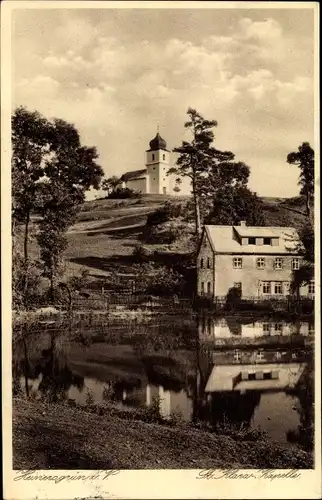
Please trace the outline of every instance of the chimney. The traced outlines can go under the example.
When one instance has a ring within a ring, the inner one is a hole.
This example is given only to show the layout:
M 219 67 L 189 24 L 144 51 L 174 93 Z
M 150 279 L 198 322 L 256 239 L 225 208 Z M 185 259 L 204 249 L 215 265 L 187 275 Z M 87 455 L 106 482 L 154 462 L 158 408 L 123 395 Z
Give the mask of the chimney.
M 246 225 L 246 221 L 240 221 L 240 225 L 241 227 L 245 227 Z

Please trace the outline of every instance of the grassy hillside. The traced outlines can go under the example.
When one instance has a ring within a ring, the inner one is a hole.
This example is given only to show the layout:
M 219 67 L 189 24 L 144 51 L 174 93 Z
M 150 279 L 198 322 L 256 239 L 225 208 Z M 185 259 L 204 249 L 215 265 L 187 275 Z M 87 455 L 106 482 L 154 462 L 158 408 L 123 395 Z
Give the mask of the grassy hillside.
M 130 263 L 126 261 L 128 256 L 132 255 L 134 248 L 141 243 L 140 237 L 148 215 L 167 201 L 175 200 L 183 203 L 187 201 L 189 197 L 175 197 L 160 195 L 145 195 L 138 199 L 112 200 L 105 199 L 86 202 L 79 215 L 77 222 L 70 230 L 68 234 L 69 246 L 66 253 L 66 265 L 68 274 L 79 274 L 83 269 L 87 269 L 92 275 L 98 275 L 107 276 L 115 271 L 122 272 L 131 272 Z M 306 221 L 304 204 L 298 198 L 288 199 L 267 197 L 263 199 L 266 225 L 281 226 L 292 226 L 299 227 Z M 148 245 L 151 251 L 160 250 L 185 251 L 188 247 L 188 241 L 186 236 L 171 246 L 167 245 Z M 30 248 L 32 254 L 35 258 L 38 253 L 36 245 L 33 241 Z

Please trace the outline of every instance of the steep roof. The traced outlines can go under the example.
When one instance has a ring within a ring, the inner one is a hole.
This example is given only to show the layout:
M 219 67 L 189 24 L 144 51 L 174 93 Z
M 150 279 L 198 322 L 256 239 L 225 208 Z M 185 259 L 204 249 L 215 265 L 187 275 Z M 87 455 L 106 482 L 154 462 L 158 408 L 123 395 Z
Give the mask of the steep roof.
M 296 253 L 296 249 L 299 239 L 298 233 L 294 228 L 288 227 L 271 227 L 249 226 L 242 225 L 238 226 L 210 225 L 205 225 L 204 229 L 208 237 L 214 253 L 232 253 L 241 254 L 245 253 L 264 254 L 280 254 Z M 278 238 L 278 245 L 262 245 L 250 244 L 242 245 L 240 239 L 244 237 L 269 238 Z
M 140 169 L 142 170 L 129 171 L 122 175 L 121 180 L 122 181 L 126 181 L 124 182 L 131 180 L 138 179 L 143 177 L 147 174 L 147 170 L 145 169 Z

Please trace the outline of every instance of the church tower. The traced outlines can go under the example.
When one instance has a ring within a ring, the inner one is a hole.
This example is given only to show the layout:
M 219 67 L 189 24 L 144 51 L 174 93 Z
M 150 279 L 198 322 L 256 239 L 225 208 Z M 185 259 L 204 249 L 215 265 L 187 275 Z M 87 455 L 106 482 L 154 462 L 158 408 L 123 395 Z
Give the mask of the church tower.
M 146 152 L 146 163 L 148 187 L 147 192 L 151 194 L 170 194 L 170 176 L 166 176 L 170 166 L 170 153 L 167 149 L 166 141 L 158 134 L 149 142 L 150 148 Z

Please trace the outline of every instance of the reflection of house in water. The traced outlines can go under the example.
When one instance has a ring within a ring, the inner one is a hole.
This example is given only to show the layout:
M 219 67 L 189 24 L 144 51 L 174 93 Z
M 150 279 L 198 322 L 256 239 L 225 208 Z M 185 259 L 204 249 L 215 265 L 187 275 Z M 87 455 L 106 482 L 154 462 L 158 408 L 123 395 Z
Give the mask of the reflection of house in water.
M 214 425 L 227 422 L 233 425 L 259 426 L 266 429 L 270 427 L 270 433 L 278 439 L 285 439 L 288 431 L 298 425 L 298 414 L 294 410 L 294 402 L 292 397 L 286 394 L 288 390 L 296 388 L 307 366 L 309 355 L 303 349 L 285 348 L 280 349 L 264 348 L 259 349 L 246 347 L 241 349 L 219 350 L 201 349 L 200 354 L 201 358 L 199 366 L 202 372 L 199 377 L 200 382 L 199 391 L 198 418 L 209 421 Z M 281 402 L 276 409 L 276 401 Z M 282 424 L 276 420 L 283 420 Z
M 202 341 L 238 336 L 248 338 L 254 338 L 264 336 L 278 336 L 299 335 L 306 336 L 314 334 L 314 325 L 304 321 L 292 322 L 293 323 L 275 320 L 257 321 L 247 321 L 242 322 L 239 318 L 233 317 L 216 318 L 202 314 L 199 318 L 198 327 L 199 337 Z

